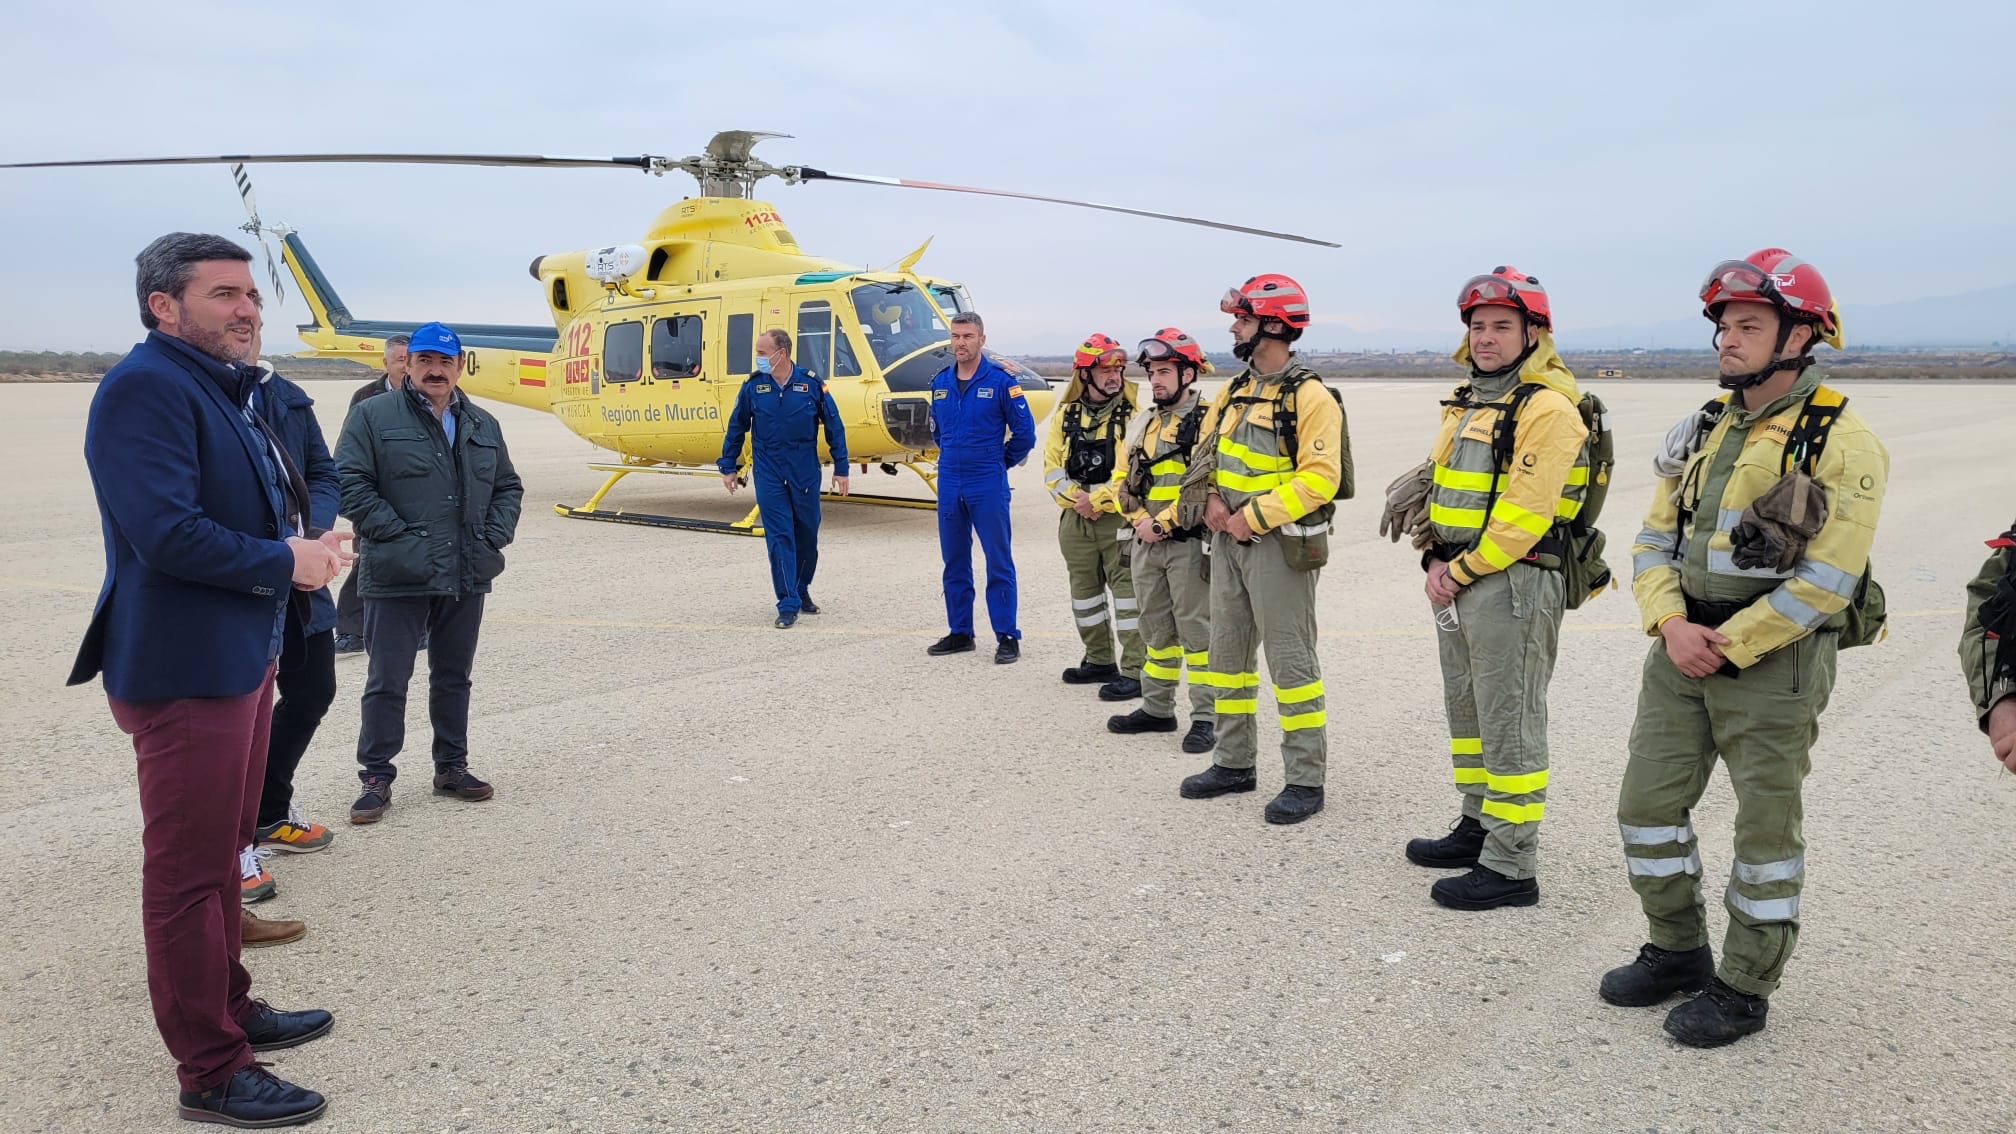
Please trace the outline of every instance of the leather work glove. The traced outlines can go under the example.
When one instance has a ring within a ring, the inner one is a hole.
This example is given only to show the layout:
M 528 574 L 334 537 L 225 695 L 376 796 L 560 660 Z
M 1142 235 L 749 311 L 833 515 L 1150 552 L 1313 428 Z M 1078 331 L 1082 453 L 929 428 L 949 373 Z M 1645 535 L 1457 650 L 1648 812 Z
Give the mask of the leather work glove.
M 1425 547 L 1420 539 L 1426 534 L 1428 523 L 1428 497 L 1432 488 L 1432 460 L 1425 460 L 1390 483 L 1386 492 L 1386 505 L 1380 520 L 1379 534 L 1397 544 L 1404 535 L 1411 538 L 1417 548 Z
M 1739 569 L 1769 569 L 1782 573 L 1791 571 L 1804 555 L 1808 542 L 1819 533 L 1829 511 L 1824 490 L 1802 471 L 1783 475 L 1772 487 L 1753 501 L 1731 532 L 1732 560 Z
M 1704 415 L 1703 411 L 1697 410 L 1686 415 L 1669 430 L 1652 458 L 1655 475 L 1661 478 L 1679 477 L 1702 437 L 1701 425 Z
M 1118 485 L 1116 494 L 1121 514 L 1128 514 L 1145 509 L 1150 479 L 1145 453 L 1138 447 L 1129 453 L 1129 474 Z
M 1176 505 L 1176 526 L 1185 530 L 1202 526 L 1209 496 L 1215 484 L 1216 458 L 1215 446 L 1209 447 L 1200 442 L 1190 457 Z

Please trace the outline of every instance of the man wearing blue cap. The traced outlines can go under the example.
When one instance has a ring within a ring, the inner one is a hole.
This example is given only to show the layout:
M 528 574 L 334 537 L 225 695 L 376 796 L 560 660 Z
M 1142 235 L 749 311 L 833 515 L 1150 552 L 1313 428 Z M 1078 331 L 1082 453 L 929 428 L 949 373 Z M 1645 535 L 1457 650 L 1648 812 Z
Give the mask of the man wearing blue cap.
M 846 438 L 837 408 L 821 377 L 792 363 L 790 335 L 779 328 L 760 333 L 755 342 L 755 372 L 743 383 L 728 424 L 718 468 L 731 495 L 739 488 L 738 466 L 747 435 L 778 610 L 775 626 L 785 630 L 794 625 L 800 613 L 820 613 L 808 590 L 818 562 L 817 534 L 821 518 L 821 467 L 818 457 L 818 434 L 823 426 L 834 467 L 834 493 L 844 497 L 848 490 Z
M 468 770 L 468 716 L 471 676 L 485 596 L 504 565 L 502 550 L 515 537 L 523 489 L 509 458 L 497 420 L 457 391 L 463 349 L 455 332 L 437 322 L 418 327 L 410 337 L 406 381 L 398 391 L 356 404 L 345 424 L 337 449 L 342 512 L 351 519 L 361 544 L 359 591 L 365 599 L 364 637 L 370 660 L 357 750 L 363 791 L 350 813 L 352 823 L 375 823 L 390 805 L 395 757 L 403 746 L 407 691 L 421 639 L 429 638 L 429 708 L 433 732 L 434 791 L 469 801 L 489 800 L 494 789 Z

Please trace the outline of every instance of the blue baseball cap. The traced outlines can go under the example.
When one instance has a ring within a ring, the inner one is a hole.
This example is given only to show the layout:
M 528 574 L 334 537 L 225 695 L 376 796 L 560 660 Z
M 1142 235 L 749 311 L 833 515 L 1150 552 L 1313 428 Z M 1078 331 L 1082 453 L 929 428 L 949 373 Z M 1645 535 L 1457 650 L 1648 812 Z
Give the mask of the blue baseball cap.
M 463 351 L 458 337 L 455 332 L 440 322 L 431 322 L 414 329 L 406 348 L 410 354 L 432 352 L 451 357 L 459 356 Z

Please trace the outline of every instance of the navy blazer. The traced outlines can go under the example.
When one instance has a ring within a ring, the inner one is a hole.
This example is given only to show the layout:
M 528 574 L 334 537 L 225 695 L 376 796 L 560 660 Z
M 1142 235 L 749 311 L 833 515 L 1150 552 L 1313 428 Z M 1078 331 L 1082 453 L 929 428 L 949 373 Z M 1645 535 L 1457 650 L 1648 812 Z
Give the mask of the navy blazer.
M 91 403 L 85 434 L 85 455 L 100 513 L 107 562 L 106 576 L 68 684 L 82 684 L 101 674 L 108 695 L 129 702 L 244 695 L 258 689 L 275 657 L 275 623 L 292 592 L 293 553 L 285 544 L 285 506 L 268 469 L 270 449 L 225 390 L 242 389 L 245 375 L 156 330 L 104 376 Z M 300 621 L 281 618 L 290 653 L 299 655 Z
M 313 409 L 314 401 L 300 386 L 261 363 L 258 396 L 261 411 L 305 481 L 310 496 L 308 523 L 317 533 L 335 528 L 340 490 L 337 469 Z M 337 620 L 337 608 L 327 586 L 309 594 L 309 614 L 302 632 L 310 636 L 333 629 Z

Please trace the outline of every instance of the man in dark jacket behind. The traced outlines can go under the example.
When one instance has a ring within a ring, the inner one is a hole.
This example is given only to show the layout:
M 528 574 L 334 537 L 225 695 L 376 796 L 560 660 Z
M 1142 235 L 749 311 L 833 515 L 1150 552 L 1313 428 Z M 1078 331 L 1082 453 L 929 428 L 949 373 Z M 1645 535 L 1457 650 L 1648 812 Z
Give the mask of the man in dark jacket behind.
M 358 573 L 353 570 L 345 575 L 336 600 L 335 653 L 339 655 L 361 653 L 363 649 L 363 605 L 358 589 Z M 357 388 L 350 397 L 349 406 L 353 409 L 363 401 L 398 388 L 404 384 L 410 335 L 402 333 L 387 338 L 383 350 L 383 372 Z
M 485 596 L 505 564 L 501 549 L 512 541 L 520 514 L 523 488 L 508 456 L 497 420 L 457 391 L 462 349 L 453 330 L 433 322 L 411 333 L 407 380 L 398 391 L 354 405 L 336 449 L 343 510 L 359 536 L 360 591 L 365 601 L 364 635 L 370 660 L 357 750 L 364 790 L 350 812 L 352 823 L 375 823 L 389 806 L 395 757 L 403 746 L 407 690 L 421 637 L 429 637 L 430 693 L 435 792 L 471 801 L 489 800 L 493 788 L 468 771 L 467 732 L 471 675 Z

